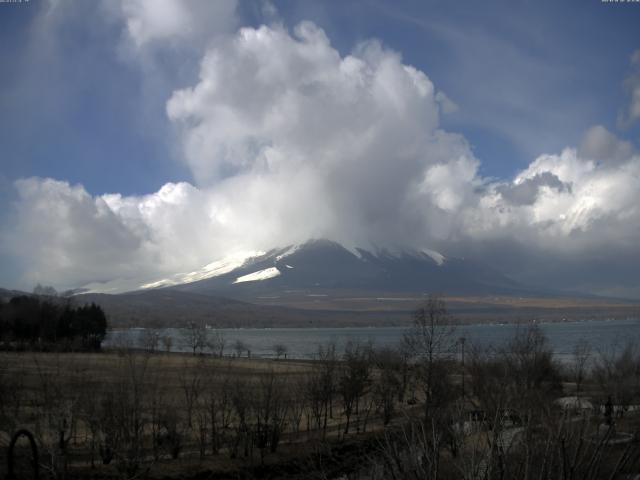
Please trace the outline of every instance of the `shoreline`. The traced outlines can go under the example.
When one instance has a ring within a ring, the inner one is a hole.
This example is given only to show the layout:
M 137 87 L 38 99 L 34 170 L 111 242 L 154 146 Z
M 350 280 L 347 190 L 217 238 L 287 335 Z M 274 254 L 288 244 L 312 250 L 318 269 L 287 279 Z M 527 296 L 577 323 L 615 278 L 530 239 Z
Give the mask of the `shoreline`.
M 311 331 L 315 330 L 390 329 L 409 329 L 412 325 L 409 320 L 406 325 L 400 325 L 396 323 L 362 324 L 349 324 L 318 326 L 314 325 L 286 326 L 214 326 L 206 325 L 207 330 L 214 331 L 222 330 L 233 331 L 245 331 L 258 330 L 262 331 L 277 330 L 282 331 L 289 330 L 296 331 L 307 330 Z M 506 326 L 517 325 L 544 325 L 564 323 L 577 323 L 618 321 L 625 322 L 640 321 L 640 316 L 614 317 L 574 318 L 566 318 L 520 319 L 512 321 L 488 320 L 484 321 L 470 320 L 472 321 L 452 322 L 446 325 L 457 327 L 481 326 L 490 325 L 497 326 L 502 325 Z M 140 326 L 136 325 L 129 327 L 120 327 L 108 328 L 107 333 L 114 333 L 135 330 L 167 330 L 174 329 L 179 330 L 189 328 L 185 325 L 149 326 Z

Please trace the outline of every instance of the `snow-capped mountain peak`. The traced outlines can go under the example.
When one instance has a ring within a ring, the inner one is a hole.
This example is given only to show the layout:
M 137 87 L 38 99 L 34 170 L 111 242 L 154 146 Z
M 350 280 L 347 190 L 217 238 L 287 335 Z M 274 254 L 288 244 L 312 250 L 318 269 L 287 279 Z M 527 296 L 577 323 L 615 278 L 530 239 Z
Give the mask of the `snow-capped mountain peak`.
M 512 288 L 513 282 L 490 267 L 457 258 L 449 258 L 434 250 L 378 249 L 373 251 L 361 248 L 349 249 L 333 241 L 319 239 L 268 251 L 267 253 L 256 252 L 209 264 L 201 270 L 187 274 L 180 274 L 164 280 L 143 286 L 147 288 L 166 286 L 197 293 L 207 293 L 244 298 L 248 295 L 278 294 L 278 292 L 297 291 L 338 290 L 391 292 L 396 291 L 424 292 L 428 291 L 473 292 L 498 288 Z
M 132 278 L 117 285 L 100 285 L 90 291 L 116 293 L 126 291 L 171 288 L 194 293 L 209 294 L 245 299 L 254 295 L 275 295 L 287 291 L 304 291 L 310 294 L 319 290 L 334 290 L 370 292 L 404 292 L 483 293 L 507 293 L 520 289 L 517 284 L 493 268 L 478 262 L 447 256 L 430 249 L 412 250 L 397 248 L 380 248 L 376 249 L 350 248 L 329 240 L 317 239 L 268 251 L 237 251 L 194 271 L 176 274 L 150 282 L 136 282 Z

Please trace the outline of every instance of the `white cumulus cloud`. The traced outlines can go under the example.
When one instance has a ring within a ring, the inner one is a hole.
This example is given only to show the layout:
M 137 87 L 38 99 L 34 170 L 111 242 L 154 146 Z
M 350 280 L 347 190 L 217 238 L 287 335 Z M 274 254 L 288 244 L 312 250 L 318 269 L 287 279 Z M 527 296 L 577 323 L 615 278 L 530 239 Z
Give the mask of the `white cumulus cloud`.
M 579 146 L 540 156 L 511 180 L 484 179 L 479 173 L 480 162 L 463 136 L 443 130 L 439 119 L 456 105 L 434 86 L 426 73 L 404 63 L 400 55 L 374 40 L 361 43 L 344 56 L 333 47 L 323 30 L 305 21 L 290 32 L 282 26 L 246 28 L 206 49 L 196 82 L 173 92 L 166 104 L 166 113 L 176 132 L 182 158 L 193 174 L 194 183 L 167 184 L 157 192 L 142 196 L 90 195 L 81 187 L 49 179 L 27 179 L 16 182 L 18 196 L 11 225 L 2 236 L 3 250 L 23 262 L 23 284 L 48 283 L 63 287 L 118 280 L 122 286 L 151 282 L 175 273 L 195 270 L 237 249 L 262 250 L 324 236 L 351 246 L 397 246 L 426 248 L 466 256 L 476 256 L 523 279 L 541 283 L 550 278 L 593 291 L 640 292 L 640 284 L 632 269 L 640 266 L 640 207 L 640 158 L 631 143 L 621 140 L 601 126 L 590 128 Z M 133 2 L 126 12 L 128 33 L 139 45 L 184 34 L 180 25 L 196 21 L 167 14 L 181 5 L 166 1 L 167 10 L 147 12 L 148 3 Z
M 227 31 L 236 24 L 236 0 L 119 0 L 114 2 L 105 2 L 103 7 L 122 20 L 126 34 L 137 49 L 182 42 L 193 42 L 206 40 L 214 33 Z
M 244 28 L 230 42 L 209 50 L 202 61 L 199 82 L 192 87 L 176 91 L 167 104 L 168 115 L 180 131 L 185 159 L 201 187 L 232 182 L 236 190 L 254 192 L 258 189 L 264 198 L 251 198 L 271 211 L 282 211 L 279 205 L 270 206 L 271 202 L 281 202 L 283 193 L 292 205 L 284 210 L 288 221 L 278 224 L 278 230 L 284 232 L 294 224 L 313 225 L 312 231 L 349 242 L 384 242 L 413 238 L 419 242 L 431 210 L 452 210 L 459 206 L 469 194 L 478 163 L 463 137 L 442 130 L 439 125 L 443 97 L 423 72 L 403 63 L 400 55 L 385 48 L 377 41 L 368 41 L 357 46 L 351 54 L 343 56 L 332 47 L 324 32 L 312 23 L 303 22 L 292 33 L 277 27 Z

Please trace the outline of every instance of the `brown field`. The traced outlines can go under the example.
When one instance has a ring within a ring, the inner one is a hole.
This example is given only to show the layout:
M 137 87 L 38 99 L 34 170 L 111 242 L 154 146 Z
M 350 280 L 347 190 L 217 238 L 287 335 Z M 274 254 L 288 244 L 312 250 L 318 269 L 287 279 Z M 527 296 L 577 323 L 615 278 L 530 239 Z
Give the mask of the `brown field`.
M 412 321 L 412 312 L 428 299 L 428 294 L 389 292 L 370 292 L 324 289 L 317 288 L 311 291 L 293 290 L 274 295 L 247 294 L 233 300 L 169 290 L 162 290 L 123 295 L 109 295 L 89 294 L 76 297 L 77 302 L 95 302 L 103 307 L 112 327 L 182 327 L 191 322 L 234 328 L 292 327 L 398 326 L 407 325 Z M 537 320 L 552 321 L 640 317 L 640 303 L 610 298 L 558 296 L 551 297 L 535 296 L 477 296 L 448 296 L 445 300 L 452 316 L 462 322 L 520 322 Z
M 0 352 L 0 479 L 7 475 L 8 446 L 12 433 L 23 428 L 33 433 L 38 444 L 41 478 L 167 479 L 172 478 L 215 479 L 260 478 L 381 480 L 387 478 L 495 479 L 520 477 L 524 468 L 538 472 L 533 478 L 561 479 L 562 467 L 574 469 L 576 478 L 620 480 L 640 469 L 640 405 L 640 350 L 634 346 L 616 357 L 586 351 L 575 354 L 574 365 L 557 366 L 539 328 L 520 332 L 503 352 L 471 352 L 465 365 L 437 356 L 437 350 L 424 350 L 425 342 L 412 360 L 398 352 L 369 350 L 363 345 L 341 352 L 326 350 L 314 361 L 227 358 L 121 350 L 97 353 Z M 30 460 L 26 442 L 19 441 L 16 452 L 17 472 L 27 474 Z M 578 394 L 589 406 L 563 409 L 557 399 Z M 576 371 L 585 355 L 591 356 L 591 367 Z M 421 339 L 433 339 L 434 331 Z
M 127 402 L 117 406 L 138 414 L 146 420 L 139 432 L 132 431 L 127 418 L 121 419 L 124 435 L 138 435 L 137 440 L 144 448 L 138 459 L 153 477 L 194 475 L 201 471 L 234 472 L 247 469 L 282 468 L 305 473 L 315 460 L 308 447 L 321 439 L 324 445 L 339 442 L 337 450 L 357 450 L 361 442 L 368 438 L 365 430 L 377 431 L 382 425 L 369 399 L 366 411 L 352 415 L 350 437 L 344 434 L 345 418 L 336 400 L 324 429 L 313 417 L 310 405 L 294 406 L 295 402 L 304 402 L 302 388 L 319 368 L 314 362 L 289 360 L 224 359 L 184 354 L 153 354 L 129 351 L 103 353 L 44 353 L 34 352 L 14 353 L 0 352 L 0 378 L 7 389 L 0 391 L 3 401 L 0 411 L 0 479 L 6 474 L 6 453 L 12 432 L 24 428 L 34 433 L 39 440 L 41 460 L 58 452 L 58 431 L 62 429 L 68 441 L 65 461 L 70 471 L 79 474 L 122 476 L 114 462 L 103 466 L 94 438 L 105 441 L 104 436 L 91 430 L 94 422 L 107 422 L 105 400 L 110 394 L 125 398 Z M 238 438 L 239 408 L 248 410 L 246 423 L 254 425 L 260 415 L 288 415 L 287 420 L 281 423 L 281 437 L 277 451 L 262 450 L 252 443 L 244 452 L 241 444 L 238 453 L 231 453 Z M 222 402 L 222 396 L 229 394 L 229 404 L 215 403 L 216 408 L 225 409 L 226 419 L 216 417 L 217 425 L 226 432 L 215 455 L 211 445 L 211 417 L 207 417 L 213 401 Z M 172 458 L 170 449 L 162 447 L 154 451 L 154 440 L 173 431 L 181 436 L 179 459 Z M 291 416 L 298 409 L 298 424 L 293 426 Z M 201 438 L 201 429 L 207 429 L 207 438 Z M 270 381 L 276 390 L 268 391 Z M 154 432 L 154 422 L 161 426 Z M 231 398 L 241 388 L 237 398 Z
M 506 322 L 540 320 L 554 321 L 605 318 L 640 318 L 640 303 L 631 301 L 596 297 L 528 297 L 506 296 L 447 296 L 443 297 L 452 316 L 464 322 L 489 322 L 493 321 Z M 321 312 L 325 314 L 329 323 L 333 324 L 333 316 L 342 323 L 363 324 L 408 324 L 411 320 L 411 313 L 429 296 L 417 294 L 399 294 L 391 292 L 384 292 L 364 296 L 356 292 L 352 294 L 327 290 L 313 295 L 307 295 L 297 292 L 292 292 L 276 297 L 257 297 L 248 299 L 253 303 L 274 306 L 285 306 L 313 312 Z

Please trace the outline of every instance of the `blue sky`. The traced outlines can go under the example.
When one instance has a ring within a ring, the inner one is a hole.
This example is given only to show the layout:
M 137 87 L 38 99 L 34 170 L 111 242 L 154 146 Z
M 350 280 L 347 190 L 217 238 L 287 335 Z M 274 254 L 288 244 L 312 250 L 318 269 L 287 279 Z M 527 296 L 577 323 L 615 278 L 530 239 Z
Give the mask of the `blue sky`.
M 626 168 L 606 173 L 607 186 L 631 169 L 640 133 L 637 117 L 629 114 L 640 64 L 632 65 L 632 57 L 640 47 L 640 3 L 604 3 L 600 1 L 404 1 L 223 1 L 219 2 L 122 0 L 86 2 L 32 0 L 20 3 L 0 3 L 0 60 L 2 68 L 0 99 L 0 198 L 4 230 L 20 232 L 5 240 L 0 255 L 6 265 L 0 283 L 24 286 L 36 280 L 52 283 L 52 266 L 32 259 L 15 244 L 27 244 L 42 250 L 20 216 L 33 211 L 34 194 L 63 198 L 76 185 L 88 196 L 99 218 L 103 199 L 123 230 L 134 228 L 122 205 L 159 194 L 167 183 L 186 182 L 213 203 L 208 215 L 231 203 L 230 189 L 247 180 L 246 164 L 256 158 L 223 165 L 225 174 L 213 173 L 221 160 L 213 145 L 193 153 L 194 131 L 206 132 L 217 106 L 206 114 L 177 103 L 176 92 L 184 91 L 188 97 L 207 74 L 201 67 L 212 50 L 231 61 L 239 54 L 230 47 L 240 28 L 268 25 L 269 31 L 289 32 L 278 46 L 301 41 L 295 27 L 306 20 L 319 28 L 342 59 L 376 39 L 388 55 L 401 55 L 401 63 L 420 71 L 448 101 L 440 104 L 435 127 L 419 112 L 407 118 L 401 132 L 439 129 L 447 132 L 448 159 L 435 161 L 453 169 L 445 175 L 425 167 L 425 188 L 429 187 L 429 171 L 439 179 L 432 187 L 437 213 L 419 217 L 425 246 L 447 247 L 455 254 L 474 252 L 481 256 L 492 256 L 507 242 L 518 256 L 531 251 L 533 257 L 567 258 L 575 266 L 603 245 L 605 239 L 585 233 L 604 217 L 576 220 L 589 196 L 577 197 L 582 177 L 577 166 L 569 175 L 566 156 L 541 171 L 536 159 L 545 154 L 559 157 L 566 147 L 576 149 L 584 164 L 590 157 L 579 149 L 588 139 L 608 156 L 624 157 Z M 489 203 L 496 213 L 505 210 L 490 199 L 525 181 L 535 196 L 543 190 L 576 197 L 559 219 L 547 218 L 549 206 L 525 204 L 508 221 L 493 213 L 490 220 L 509 225 L 496 240 L 469 227 L 469 217 L 480 218 Z M 354 206 L 358 221 L 326 208 L 332 223 L 310 226 L 296 235 L 331 233 L 340 238 L 367 236 L 361 232 L 347 235 L 338 225 L 358 223 L 384 231 L 391 227 L 378 218 L 407 203 L 407 194 L 400 203 L 383 203 L 374 212 Z M 66 285 L 131 276 L 131 272 L 115 270 L 107 275 L 84 272 L 66 244 L 53 250 Z M 239 225 L 260 223 L 260 231 L 276 231 L 285 214 L 278 211 L 269 222 L 249 204 L 242 212 L 234 211 L 235 227 L 213 234 L 234 243 L 226 230 L 239 231 Z M 278 145 L 278 134 L 270 130 L 257 133 L 247 124 L 240 128 L 244 141 L 223 147 L 227 153 Z M 573 244 L 585 242 L 578 255 L 549 249 L 547 221 L 567 222 L 571 216 L 574 227 L 558 227 Z M 210 251 L 166 263 L 163 271 L 141 268 L 150 276 L 193 266 L 224 253 L 224 241 Z M 614 207 L 599 205 L 588 207 L 609 217 L 630 218 L 638 180 L 628 175 L 628 196 Z M 506 262 L 497 266 L 512 274 L 541 284 L 550 269 L 529 275 L 527 262 Z M 344 202 L 341 212 L 371 195 L 365 189 L 355 201 L 333 184 L 318 191 Z M 640 255 L 629 246 L 636 232 L 617 228 L 620 251 L 640 265 Z M 133 234 L 130 245 L 154 244 L 153 255 L 160 255 L 155 227 L 146 225 L 148 238 Z M 41 182 L 32 192 L 20 181 L 33 177 L 64 182 L 55 195 Z M 584 285 L 591 291 L 618 292 L 615 267 L 604 286 Z M 452 183 L 443 194 L 439 183 L 444 178 L 466 177 L 464 185 Z M 426 147 L 423 156 L 442 155 L 440 143 Z M 260 238 L 260 244 L 300 239 L 277 236 Z M 458 155 L 469 159 L 464 170 L 453 170 Z M 343 128 L 359 132 L 360 119 L 355 118 Z M 103 194 L 120 194 L 126 201 L 119 203 Z M 535 230 L 536 245 L 529 245 L 529 227 Z M 246 105 L 234 104 L 230 110 L 244 113 Z M 310 152 L 298 145 L 281 151 Z M 312 184 L 328 172 L 316 171 Z M 617 257 L 610 265 L 630 264 Z M 250 82 L 248 78 L 231 78 L 231 82 Z M 128 253 L 114 263 L 127 264 Z M 243 183 L 243 188 L 260 188 L 253 183 Z M 169 115 L 172 100 L 178 114 Z M 629 271 L 617 283 L 628 283 Z M 473 203 L 475 214 L 464 210 Z M 640 281 L 631 290 L 640 293 Z M 271 107 L 282 106 L 274 98 Z M 372 173 L 372 189 L 378 177 Z
M 465 135 L 482 161 L 482 172 L 493 177 L 511 177 L 539 154 L 554 152 L 566 146 L 577 144 L 586 128 L 596 123 L 615 131 L 617 115 L 626 102 L 623 80 L 629 71 L 629 59 L 639 45 L 640 6 L 632 4 L 604 4 L 599 1 L 395 2 L 369 1 L 338 2 L 273 2 L 286 26 L 310 19 L 325 30 L 335 48 L 346 54 L 359 42 L 375 37 L 402 54 L 405 62 L 422 70 L 460 107 L 457 112 L 445 118 L 442 124 Z M 48 3 L 38 0 L 22 4 L 2 4 L 0 12 L 0 60 L 4 66 L 0 114 L 1 173 L 8 180 L 36 175 L 81 183 L 93 194 L 112 192 L 139 194 L 153 192 L 168 181 L 190 180 L 190 173 L 177 162 L 165 138 L 171 135 L 163 107 L 170 89 L 145 103 L 140 71 L 120 57 L 118 47 L 121 34 L 117 25 L 100 23 L 93 6 L 69 4 L 75 18 L 65 21 L 52 46 L 40 43 L 37 20 Z M 247 1 L 239 6 L 240 25 L 258 25 L 265 20 L 260 3 Z M 170 79 L 179 85 L 195 73 L 196 55 L 184 75 Z M 637 140 L 638 127 L 620 131 L 621 136 Z
M 578 142 L 584 130 L 596 122 L 614 130 L 619 109 L 626 101 L 622 80 L 628 72 L 630 55 L 636 50 L 640 37 L 637 26 L 640 19 L 640 7 L 603 4 L 598 1 L 578 2 L 531 1 L 463 2 L 371 2 L 349 2 L 349 7 L 329 12 L 314 2 L 307 2 L 290 12 L 283 13 L 291 25 L 305 18 L 313 18 L 326 29 L 338 48 L 346 52 L 357 42 L 370 37 L 380 38 L 392 48 L 402 53 L 406 62 L 423 70 L 459 105 L 460 111 L 445 122 L 447 126 L 463 133 L 473 144 L 487 174 L 500 177 L 512 175 L 541 153 L 548 153 Z

